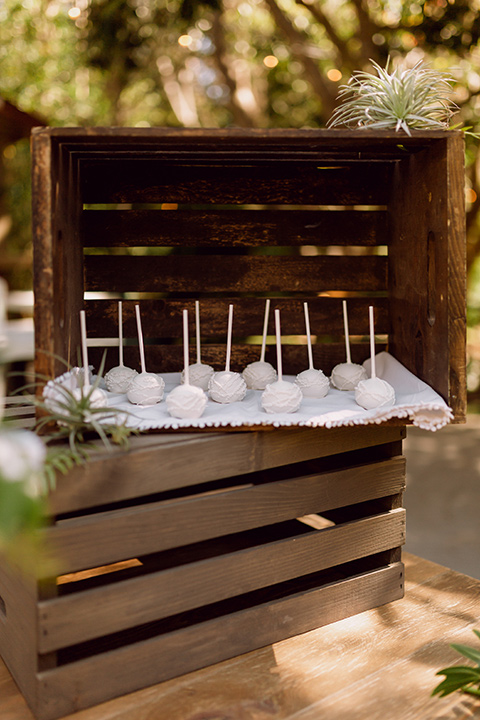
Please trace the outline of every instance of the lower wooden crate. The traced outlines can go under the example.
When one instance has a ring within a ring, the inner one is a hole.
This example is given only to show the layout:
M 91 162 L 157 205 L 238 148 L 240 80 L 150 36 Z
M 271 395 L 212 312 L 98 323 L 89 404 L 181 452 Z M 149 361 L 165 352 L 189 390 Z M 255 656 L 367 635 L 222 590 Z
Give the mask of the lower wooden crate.
M 51 499 L 52 516 L 44 534 L 56 562 L 55 578 L 25 579 L 4 562 L 0 571 L 0 651 L 37 719 L 50 720 L 108 699 L 278 641 L 402 597 L 404 573 L 399 551 L 404 541 L 405 519 L 401 503 L 406 471 L 400 445 L 405 429 L 384 426 L 327 430 L 286 429 L 267 432 L 137 438 L 129 452 L 109 456 L 100 451 L 94 460 L 61 479 Z

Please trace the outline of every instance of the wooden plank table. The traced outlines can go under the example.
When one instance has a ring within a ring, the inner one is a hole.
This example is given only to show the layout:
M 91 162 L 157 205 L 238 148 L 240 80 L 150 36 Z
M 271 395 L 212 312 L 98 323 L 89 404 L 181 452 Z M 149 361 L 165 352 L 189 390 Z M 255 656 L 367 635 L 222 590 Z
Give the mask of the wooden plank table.
M 406 595 L 404 599 L 189 674 L 110 701 L 70 716 L 76 720 L 316 720 L 323 718 L 330 720 L 436 720 L 480 718 L 480 701 L 458 694 L 442 699 L 429 697 L 438 680 L 435 675 L 436 670 L 462 660 L 448 645 L 453 642 L 477 644 L 471 628 L 480 628 L 480 581 L 406 553 Z M 0 660 L 0 720 L 32 720 L 32 715 L 5 667 Z

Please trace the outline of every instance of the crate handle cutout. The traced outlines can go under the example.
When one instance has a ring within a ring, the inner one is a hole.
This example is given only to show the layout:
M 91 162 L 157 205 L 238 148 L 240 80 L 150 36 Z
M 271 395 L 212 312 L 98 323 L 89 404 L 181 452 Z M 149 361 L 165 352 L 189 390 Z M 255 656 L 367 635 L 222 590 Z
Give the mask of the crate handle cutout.
M 7 611 L 5 602 L 2 596 L 0 596 L 0 620 L 6 620 L 7 615 Z

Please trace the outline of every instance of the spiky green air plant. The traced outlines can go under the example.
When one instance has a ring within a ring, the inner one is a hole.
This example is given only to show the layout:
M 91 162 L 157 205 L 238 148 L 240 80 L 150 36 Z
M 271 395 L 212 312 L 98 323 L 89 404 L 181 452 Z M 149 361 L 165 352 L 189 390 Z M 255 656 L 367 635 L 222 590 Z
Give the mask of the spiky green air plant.
M 389 72 L 388 61 L 385 70 L 372 60 L 377 75 L 362 71 L 354 73 L 347 84 L 340 87 L 338 98 L 344 102 L 335 109 L 327 125 L 329 127 L 344 125 L 351 127 L 368 127 L 372 129 L 394 129 L 398 131 L 402 129 L 411 136 L 411 129 L 448 129 L 449 122 L 457 107 L 450 99 L 452 79 L 448 75 L 424 66 L 419 62 L 414 67 L 405 69 L 398 67 Z

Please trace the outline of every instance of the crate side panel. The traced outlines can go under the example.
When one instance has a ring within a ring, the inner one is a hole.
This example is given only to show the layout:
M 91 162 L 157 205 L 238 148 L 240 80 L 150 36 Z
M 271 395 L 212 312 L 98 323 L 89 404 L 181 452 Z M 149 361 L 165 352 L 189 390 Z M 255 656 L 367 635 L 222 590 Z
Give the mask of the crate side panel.
M 284 428 L 269 432 L 201 434 L 146 435 L 131 439 L 129 453 L 117 449 L 107 454 L 98 442 L 98 451 L 87 464 L 73 468 L 67 477 L 60 476 L 49 498 L 50 511 L 54 515 L 78 511 L 82 509 L 140 497 L 177 488 L 187 488 L 193 485 L 282 466 L 360 449 L 392 445 L 394 454 L 398 454 L 397 445 L 405 436 L 405 429 L 386 426 L 355 426 L 350 428 L 313 429 L 301 428 Z M 195 466 L 195 474 L 189 470 Z
M 253 486 L 249 485 L 177 500 L 151 503 L 147 505 L 97 513 L 92 515 L 58 521 L 54 527 L 44 530 L 48 544 L 58 557 L 59 572 L 71 572 L 183 545 L 188 537 L 188 544 L 275 523 L 341 506 L 347 500 L 349 504 L 401 492 L 404 485 L 404 458 L 394 458 L 369 465 Z
M 405 513 L 402 508 L 386 513 L 299 535 L 290 535 L 282 539 L 264 543 L 266 533 L 260 534 L 254 546 L 152 573 L 119 583 L 115 582 L 90 590 L 86 590 L 43 602 L 39 605 L 39 652 L 47 652 L 175 614 L 297 577 L 322 570 L 402 545 L 405 534 Z
M 403 565 L 397 563 L 390 566 L 300 594 L 261 605 L 140 643 L 39 674 L 38 678 L 41 703 L 38 713 L 39 720 L 53 720 L 63 715 L 111 698 L 252 650 L 386 603 L 403 596 Z
M 463 153 L 459 138 L 450 138 L 429 147 L 428 152 L 413 155 L 398 165 L 394 196 L 392 200 L 392 237 L 389 253 L 389 270 L 391 329 L 390 348 L 395 357 L 417 376 L 435 389 L 450 404 L 461 420 L 465 410 L 465 228 L 462 210 L 464 204 L 463 167 Z M 451 375 L 456 378 L 453 388 L 449 385 Z M 453 215 L 451 210 L 455 203 L 459 207 Z
M 28 580 L 10 566 L 6 558 L 2 556 L 0 564 L 0 654 L 22 692 L 31 706 L 35 705 L 36 697 L 37 647 L 36 624 L 36 608 L 37 592 L 33 579 Z

